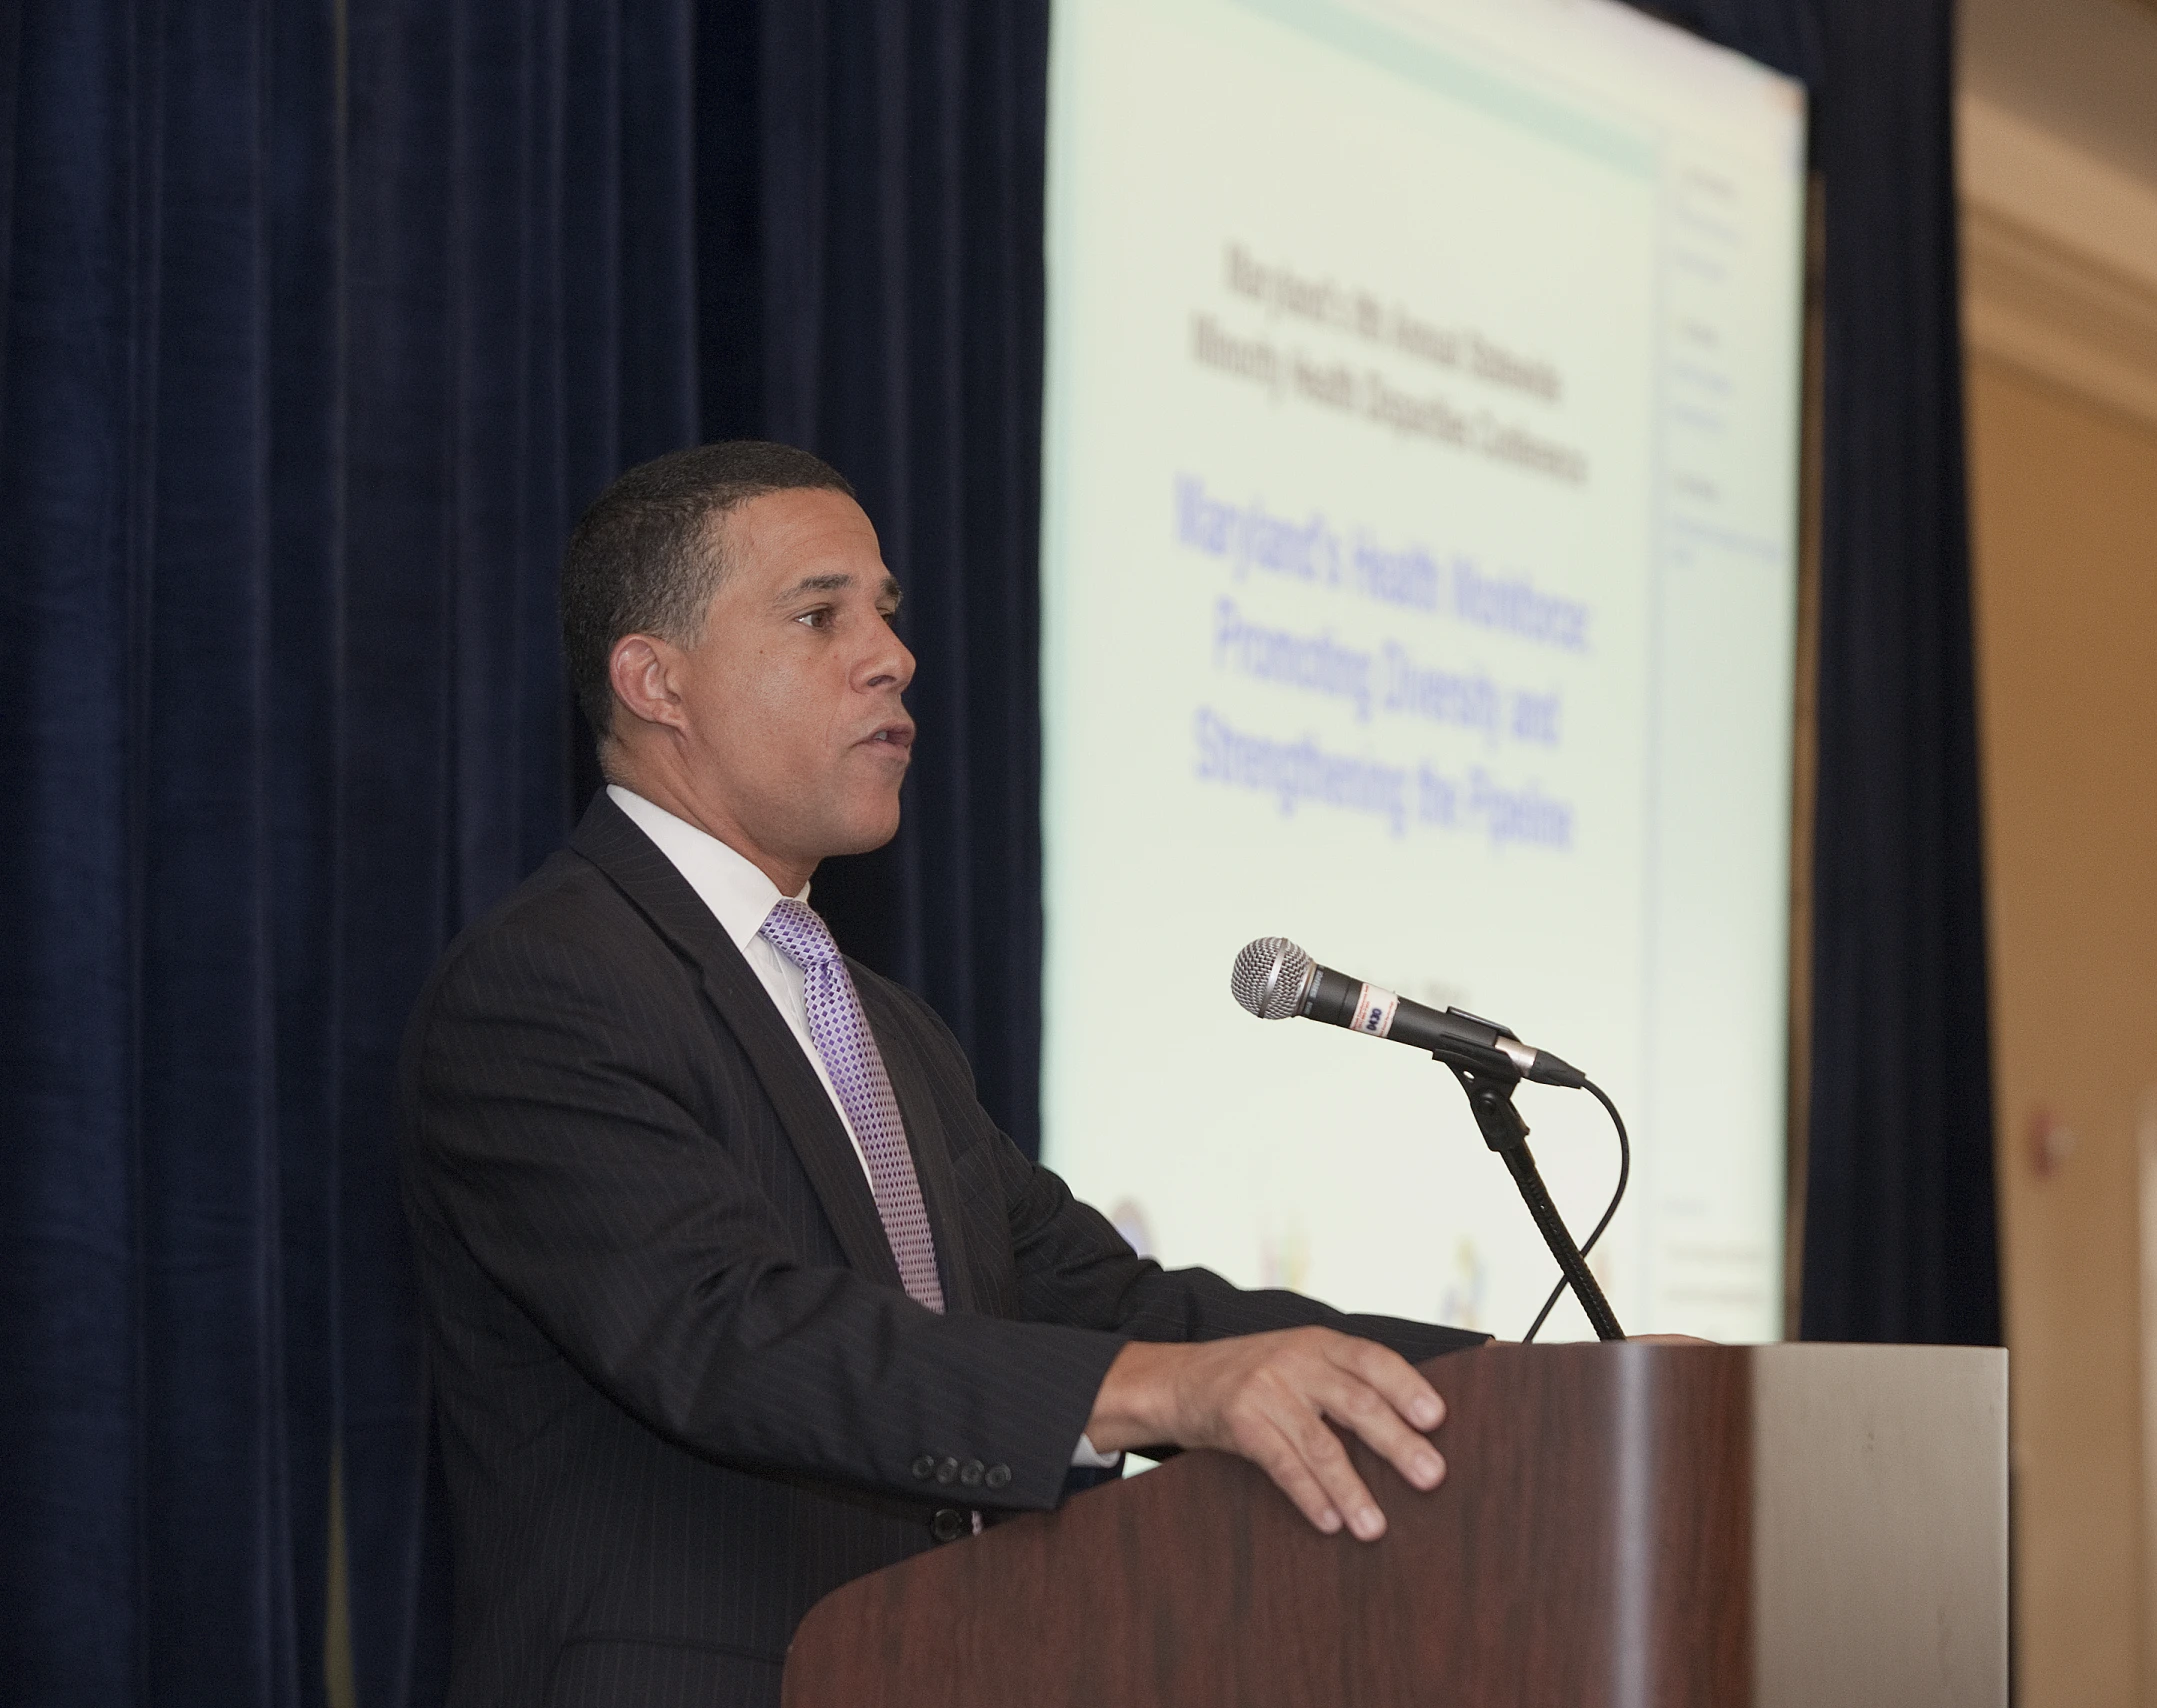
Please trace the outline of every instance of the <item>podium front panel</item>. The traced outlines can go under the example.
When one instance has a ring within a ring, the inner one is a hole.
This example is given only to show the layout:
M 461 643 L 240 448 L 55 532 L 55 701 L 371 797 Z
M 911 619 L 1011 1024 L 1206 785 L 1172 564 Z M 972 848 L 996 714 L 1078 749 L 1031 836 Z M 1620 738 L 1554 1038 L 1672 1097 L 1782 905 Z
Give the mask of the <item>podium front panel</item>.
M 1253 1465 L 1200 1451 L 843 1587 L 810 1612 L 787 1665 L 787 1708 L 1306 1708 L 1313 1704 L 1643 1708 L 2003 1706 L 2005 1699 L 2005 1354 L 1977 1348 L 1582 1346 L 1476 1348 L 1424 1366 L 1451 1409 L 1436 1438 L 1450 1469 L 1438 1490 L 1420 1494 L 1353 1442 L 1350 1451 L 1390 1519 L 1378 1544 L 1319 1535 Z

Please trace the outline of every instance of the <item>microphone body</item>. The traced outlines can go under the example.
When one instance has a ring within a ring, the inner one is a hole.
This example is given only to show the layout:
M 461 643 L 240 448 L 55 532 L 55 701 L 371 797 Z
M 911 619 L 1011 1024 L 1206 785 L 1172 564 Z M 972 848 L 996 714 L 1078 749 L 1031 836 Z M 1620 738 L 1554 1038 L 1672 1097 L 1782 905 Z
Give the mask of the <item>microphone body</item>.
M 1577 1089 L 1586 1076 L 1551 1053 L 1526 1046 L 1506 1028 L 1455 1008 L 1440 1011 L 1316 963 L 1298 946 L 1281 937 L 1255 940 L 1239 955 L 1232 976 L 1232 990 L 1242 1007 L 1264 1019 L 1303 1017 L 1419 1048 L 1448 1063 L 1475 1071 Z

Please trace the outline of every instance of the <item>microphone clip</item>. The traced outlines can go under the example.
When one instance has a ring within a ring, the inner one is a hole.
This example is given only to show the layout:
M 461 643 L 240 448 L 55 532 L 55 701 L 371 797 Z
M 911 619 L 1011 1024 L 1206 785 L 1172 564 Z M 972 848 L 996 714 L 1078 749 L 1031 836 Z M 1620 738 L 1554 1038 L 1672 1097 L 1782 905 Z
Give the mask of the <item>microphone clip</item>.
M 1497 1073 L 1487 1066 L 1469 1067 L 1440 1056 L 1462 1085 L 1482 1137 L 1492 1151 L 1502 1153 L 1524 1146 L 1530 1130 L 1512 1100 L 1520 1080 L 1516 1073 Z

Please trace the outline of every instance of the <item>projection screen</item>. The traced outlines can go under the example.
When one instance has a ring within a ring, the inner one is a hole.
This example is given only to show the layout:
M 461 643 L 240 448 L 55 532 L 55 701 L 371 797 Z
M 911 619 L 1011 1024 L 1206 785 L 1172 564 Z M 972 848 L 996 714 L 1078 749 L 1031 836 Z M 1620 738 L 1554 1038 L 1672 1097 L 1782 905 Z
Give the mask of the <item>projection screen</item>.
M 1246 940 L 1281 933 L 1355 978 L 1493 1018 L 1584 1068 L 1615 1098 L 1634 1131 L 1633 1185 L 1594 1263 L 1626 1327 L 1758 1340 L 1780 1333 L 1804 142 L 1800 86 L 1606 0 L 1059 0 L 1053 19 L 1044 498 L 1045 1159 L 1153 1255 L 1338 1303 L 1520 1335 L 1557 1272 L 1448 1072 L 1417 1052 L 1302 1021 L 1260 1023 L 1231 1002 L 1228 969 Z M 1602 1111 L 1582 1093 L 1523 1087 L 1518 1102 L 1559 1205 L 1584 1236 L 1614 1184 L 1617 1149 Z M 1569 1300 L 1546 1335 L 1587 1332 Z

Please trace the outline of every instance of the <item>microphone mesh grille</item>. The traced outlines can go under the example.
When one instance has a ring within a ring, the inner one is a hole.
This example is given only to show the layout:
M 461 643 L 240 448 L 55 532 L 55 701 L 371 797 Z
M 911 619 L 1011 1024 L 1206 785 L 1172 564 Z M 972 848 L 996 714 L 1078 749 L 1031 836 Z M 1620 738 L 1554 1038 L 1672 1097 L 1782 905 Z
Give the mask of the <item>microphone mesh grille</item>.
M 1252 941 L 1238 954 L 1232 971 L 1231 989 L 1236 1001 L 1253 1016 L 1271 1020 L 1293 1017 L 1312 963 L 1302 948 L 1283 937 L 1266 937 Z

